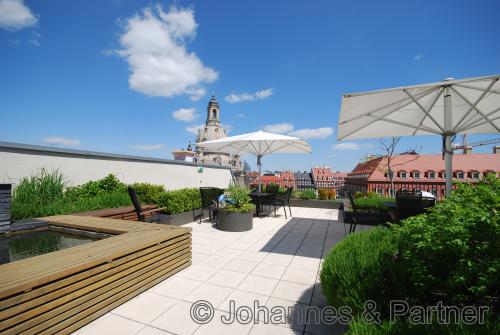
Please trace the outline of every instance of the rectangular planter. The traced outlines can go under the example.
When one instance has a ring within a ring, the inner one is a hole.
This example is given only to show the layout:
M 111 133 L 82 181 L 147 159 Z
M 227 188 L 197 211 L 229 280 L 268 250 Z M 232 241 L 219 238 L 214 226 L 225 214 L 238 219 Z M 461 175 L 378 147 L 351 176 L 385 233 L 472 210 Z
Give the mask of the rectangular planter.
M 390 220 L 390 216 L 386 213 L 368 213 L 362 212 L 357 214 L 360 220 L 360 224 L 367 225 L 378 225 L 383 224 Z M 339 221 L 346 223 L 353 223 L 353 216 L 354 216 L 353 212 L 349 210 L 345 210 L 342 208 L 339 213 Z
M 342 203 L 343 202 L 331 200 L 320 200 L 316 199 L 312 200 L 296 199 L 290 199 L 290 205 L 293 207 L 304 207 L 313 208 L 334 209 L 338 209 L 341 207 Z
M 194 210 L 188 211 L 180 213 L 168 215 L 162 215 L 162 223 L 165 224 L 171 225 L 178 226 L 184 225 L 192 222 L 196 220 L 196 216 L 201 213 L 201 209 L 196 209 Z M 208 211 L 204 209 L 203 213 L 203 217 L 206 218 L 208 217 Z

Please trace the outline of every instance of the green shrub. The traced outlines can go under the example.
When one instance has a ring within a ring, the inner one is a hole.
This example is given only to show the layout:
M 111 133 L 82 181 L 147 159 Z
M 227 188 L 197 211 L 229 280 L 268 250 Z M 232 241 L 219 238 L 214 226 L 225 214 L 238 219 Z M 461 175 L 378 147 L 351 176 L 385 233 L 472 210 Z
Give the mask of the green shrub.
M 439 203 L 426 214 L 406 219 L 402 225 L 393 227 L 394 233 L 398 241 L 402 268 L 407 269 L 409 298 L 411 303 L 423 305 L 434 304 L 439 300 L 448 305 L 482 305 L 493 306 L 496 312 L 500 312 L 500 229 L 500 195 L 500 179 L 490 176 L 473 186 L 466 184 L 458 184 L 456 189 L 449 198 Z
M 41 169 L 37 174 L 22 178 L 12 191 L 12 203 L 14 207 L 17 204 L 29 204 L 33 206 L 40 206 L 62 198 L 66 184 L 64 176 L 57 170 L 49 171 L 45 169 Z
M 130 186 L 134 188 L 139 199 L 143 204 L 156 204 L 159 202 L 159 198 L 161 193 L 165 192 L 165 189 L 163 185 L 157 185 L 146 183 L 135 183 Z
M 126 192 L 126 185 L 120 182 L 113 174 L 110 174 L 105 177 L 99 180 L 93 181 L 89 181 L 86 183 L 81 185 L 69 187 L 65 190 L 64 196 L 70 200 L 74 200 L 84 198 L 88 198 L 93 197 L 99 194 L 117 192 Z
M 383 197 L 378 195 L 376 196 L 355 198 L 355 202 L 357 206 L 367 208 L 371 208 L 375 209 L 386 210 L 388 209 L 386 205 L 383 203 L 388 202 L 395 202 L 394 198 Z
M 246 213 L 251 212 L 255 209 L 255 205 L 251 203 L 251 198 L 249 195 L 251 191 L 248 187 L 243 187 L 231 186 L 225 193 L 226 197 L 232 201 L 226 202 L 220 204 L 224 211 L 233 212 Z
M 302 190 L 299 195 L 300 199 L 309 200 L 316 199 L 316 192 L 313 190 Z
M 360 314 L 363 310 L 365 300 L 374 300 L 378 306 L 388 306 L 394 291 L 397 291 L 397 282 L 399 278 L 394 278 L 395 274 L 389 270 L 390 266 L 397 251 L 395 242 L 390 231 L 380 226 L 372 230 L 351 234 L 333 248 L 325 259 L 320 275 L 322 289 L 328 301 L 335 307 L 348 306 L 352 308 L 354 315 Z
M 190 210 L 197 209 L 201 207 L 201 197 L 198 188 L 186 188 L 182 189 L 170 191 L 166 191 L 159 194 L 158 199 L 157 205 L 160 207 L 167 207 L 166 214 L 175 214 L 185 212 Z
M 366 323 L 359 319 L 354 320 L 349 326 L 349 330 L 345 335 L 401 335 L 399 334 L 411 335 L 488 335 L 500 333 L 500 320 L 495 320 L 492 318 L 487 318 L 485 324 L 464 325 L 462 324 L 438 324 L 435 322 L 425 325 L 412 325 L 407 322 L 398 321 L 400 322 L 391 323 L 388 321 L 384 321 L 379 325 Z
M 318 189 L 318 198 L 321 200 L 327 200 L 328 198 L 328 190 L 324 189 L 320 189 L 319 191 Z
M 38 204 L 30 202 L 25 202 L 13 201 L 11 206 L 12 218 L 17 220 L 19 219 L 68 214 L 101 209 L 108 208 L 114 208 L 126 206 L 131 204 L 128 193 L 122 192 L 115 192 L 111 193 L 104 193 L 88 198 L 81 198 L 70 200 L 64 198 L 60 198 L 44 204 Z

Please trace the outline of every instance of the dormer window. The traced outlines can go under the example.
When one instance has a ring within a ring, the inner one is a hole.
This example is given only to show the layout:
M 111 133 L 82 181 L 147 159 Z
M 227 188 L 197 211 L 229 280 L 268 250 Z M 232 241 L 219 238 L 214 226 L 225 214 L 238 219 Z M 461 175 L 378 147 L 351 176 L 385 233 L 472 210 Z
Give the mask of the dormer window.
M 458 172 L 457 174 L 457 178 L 460 179 L 464 179 L 464 173 L 462 172 Z
M 432 171 L 428 173 L 428 178 L 431 179 L 435 179 L 436 177 L 435 176 L 435 172 Z
M 478 173 L 480 172 L 473 172 L 472 174 L 472 178 L 475 179 L 479 179 L 480 174 Z
M 407 176 L 406 172 L 400 172 L 400 178 L 404 178 L 403 179 L 407 178 Z
M 413 172 L 413 178 L 418 179 L 420 179 L 420 173 L 418 172 Z

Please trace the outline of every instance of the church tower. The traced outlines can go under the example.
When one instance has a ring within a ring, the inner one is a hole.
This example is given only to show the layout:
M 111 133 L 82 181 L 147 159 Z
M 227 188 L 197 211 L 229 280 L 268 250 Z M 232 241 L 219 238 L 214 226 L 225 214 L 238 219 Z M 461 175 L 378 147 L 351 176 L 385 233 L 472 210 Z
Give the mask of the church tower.
M 221 125 L 220 116 L 220 108 L 214 94 L 212 96 L 207 106 L 207 117 L 205 125 L 199 129 L 196 143 L 201 142 L 219 139 L 227 137 L 225 130 Z M 197 147 L 194 161 L 203 164 L 214 164 L 228 166 L 235 171 L 242 171 L 242 166 L 240 157 L 236 155 L 230 155 L 226 153 L 209 152 L 199 147 Z

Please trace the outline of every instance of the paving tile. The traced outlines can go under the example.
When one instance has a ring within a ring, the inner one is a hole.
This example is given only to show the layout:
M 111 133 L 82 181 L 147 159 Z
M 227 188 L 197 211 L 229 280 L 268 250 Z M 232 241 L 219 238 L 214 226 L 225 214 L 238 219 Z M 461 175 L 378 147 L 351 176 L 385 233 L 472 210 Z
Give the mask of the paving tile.
M 206 281 L 209 283 L 226 287 L 236 288 L 247 275 L 244 273 L 226 270 L 220 270 Z
M 213 255 L 204 259 L 199 265 L 220 269 L 222 268 L 229 263 L 232 259 L 231 257 Z
M 252 327 L 253 325 L 253 321 L 246 324 L 241 323 L 235 318 L 233 322 L 232 318 L 227 313 L 216 311 L 212 320 L 212 321 L 199 327 L 193 335 L 247 335 Z
M 224 248 L 214 253 L 214 255 L 221 256 L 229 257 L 233 259 L 240 255 L 240 254 L 244 251 L 235 249 L 229 248 Z
M 318 271 L 320 262 L 320 259 L 300 256 L 295 256 L 291 262 L 290 262 L 289 266 L 293 268 L 297 268 L 301 269 L 314 271 Z
M 144 325 L 138 322 L 130 320 L 126 318 L 109 313 L 104 316 L 98 319 L 91 327 L 84 329 L 83 328 L 77 333 L 80 335 L 91 335 L 112 334 L 129 335 L 133 335 L 140 331 L 144 326 Z
M 177 302 L 178 300 L 150 292 L 145 292 L 118 307 L 112 311 L 112 313 L 143 323 L 148 324 Z
M 285 299 L 286 300 L 300 302 L 305 304 L 309 304 L 312 295 L 312 291 L 313 285 L 307 285 L 289 282 L 281 280 L 277 285 L 275 289 L 270 296 L 277 298 Z
M 246 250 L 253 245 L 251 244 L 253 243 L 245 242 L 240 242 L 236 241 L 228 245 L 228 249 L 229 248 L 240 250 Z
M 206 283 L 204 283 L 198 287 L 185 297 L 184 300 L 191 302 L 195 302 L 201 300 L 205 300 L 212 304 L 213 307 L 215 308 L 221 304 L 225 299 L 233 290 L 230 288 L 220 286 Z
M 173 333 L 167 332 L 150 326 L 146 326 L 136 335 L 173 335 Z
M 202 282 L 205 281 L 219 270 L 215 267 L 211 267 L 202 265 L 191 265 L 191 266 L 185 269 L 178 273 L 177 274 L 178 278 L 179 277 L 195 280 L 200 281 Z M 204 264 L 208 264 L 205 261 Z M 215 256 L 218 257 L 220 256 Z
M 257 276 L 250 275 L 245 278 L 243 282 L 238 286 L 238 289 L 241 290 L 260 294 L 265 295 L 270 295 L 273 291 L 278 281 L 277 279 L 268 278 Z
M 234 290 L 225 300 L 222 304 L 219 305 L 218 309 L 224 311 L 230 311 L 232 307 L 230 306 L 230 302 L 234 302 L 234 311 L 237 312 L 239 307 L 246 306 L 252 308 L 261 306 L 265 306 L 269 296 L 259 294 L 255 293 L 237 290 Z
M 312 271 L 289 267 L 290 268 L 287 268 L 282 278 L 281 279 L 285 281 L 299 283 L 303 284 L 312 285 L 316 282 L 317 272 L 318 271 Z
M 292 329 L 292 328 L 277 326 L 279 325 L 269 324 L 260 323 L 255 325 L 254 325 L 249 334 L 250 335 L 302 335 L 302 331 Z
M 286 269 L 286 267 L 282 266 L 269 264 L 261 263 L 253 270 L 251 274 L 253 275 L 267 277 L 269 278 L 280 279 Z
M 182 335 L 192 334 L 199 326 L 199 324 L 192 320 L 190 311 L 192 304 L 184 301 L 180 301 L 165 312 L 152 322 L 151 325 L 161 329 L 175 334 Z M 113 332 L 108 334 L 114 334 Z
M 258 262 L 262 261 L 268 254 L 267 252 L 259 252 L 249 251 L 245 251 L 236 258 L 249 261 Z
M 284 266 L 288 266 L 292 260 L 294 256 L 293 255 L 285 254 L 273 253 L 271 253 L 265 257 L 262 261 L 262 263 L 275 265 Z
M 236 259 L 228 263 L 224 268 L 224 269 L 238 272 L 246 273 L 250 273 L 259 263 L 258 262 Z
M 201 284 L 201 282 L 196 281 L 176 276 L 175 276 L 167 281 L 150 289 L 150 291 L 156 293 L 173 298 L 177 299 L 181 299 L 183 298 Z
M 267 301 L 266 306 L 273 315 L 273 318 L 269 318 L 269 322 L 279 326 L 290 328 L 294 329 L 298 331 L 303 331 L 305 327 L 307 320 L 308 306 L 304 304 L 300 303 L 277 298 L 272 297 Z M 258 321 L 268 321 L 262 318 Z M 278 313 L 281 309 L 284 313 Z M 274 310 L 276 312 L 271 312 Z

